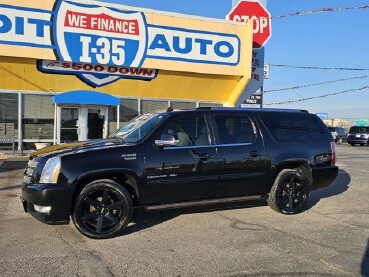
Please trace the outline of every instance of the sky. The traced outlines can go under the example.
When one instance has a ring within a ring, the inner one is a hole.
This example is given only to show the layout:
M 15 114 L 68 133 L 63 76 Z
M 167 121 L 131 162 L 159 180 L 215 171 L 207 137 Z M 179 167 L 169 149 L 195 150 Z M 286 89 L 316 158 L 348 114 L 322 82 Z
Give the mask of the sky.
M 319 10 L 325 8 L 344 8 L 369 5 L 369 0 L 311 0 L 307 1 L 285 0 L 267 0 L 267 8 L 272 17 L 272 35 L 265 46 L 265 62 L 270 64 L 270 78 L 264 81 L 264 107 L 289 108 L 304 109 L 314 113 L 328 113 L 328 118 L 346 118 L 369 119 L 369 88 L 361 89 L 369 84 L 369 9 L 356 9 L 292 16 L 277 19 L 277 16 L 298 12 Z M 224 19 L 236 0 L 102 0 L 108 2 L 144 8 L 213 18 Z M 358 70 L 306 69 L 282 66 L 277 65 L 307 67 L 365 69 L 367 70 Z M 294 101 L 293 103 L 276 104 L 287 101 Z M 310 100 L 300 100 L 311 97 L 315 98 Z M 335 94 L 331 96 L 321 97 L 328 94 Z M 292 87 L 300 87 L 297 89 L 288 89 Z

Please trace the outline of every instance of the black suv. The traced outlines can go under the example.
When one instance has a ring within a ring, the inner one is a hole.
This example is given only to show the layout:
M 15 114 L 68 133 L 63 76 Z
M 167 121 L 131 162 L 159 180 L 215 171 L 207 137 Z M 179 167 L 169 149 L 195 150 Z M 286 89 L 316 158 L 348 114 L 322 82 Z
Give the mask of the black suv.
M 362 145 L 366 145 L 369 144 L 369 126 L 352 126 L 349 130 L 349 132 L 347 136 L 347 142 L 351 145 L 358 144 Z
M 217 108 L 199 108 L 194 110 L 184 110 L 148 113 L 137 117 L 117 131 L 107 139 L 51 146 L 33 153 L 25 170 L 22 188 L 22 199 L 25 210 L 42 221 L 48 223 L 68 223 L 70 216 L 76 227 L 82 234 L 91 238 L 105 238 L 114 236 L 121 232 L 130 221 L 134 208 L 165 208 L 264 198 L 273 210 L 286 214 L 299 213 L 306 207 L 310 191 L 329 186 L 338 175 L 338 169 L 335 165 L 336 158 L 335 145 L 329 131 L 323 122 L 317 116 L 306 111 L 293 110 Z

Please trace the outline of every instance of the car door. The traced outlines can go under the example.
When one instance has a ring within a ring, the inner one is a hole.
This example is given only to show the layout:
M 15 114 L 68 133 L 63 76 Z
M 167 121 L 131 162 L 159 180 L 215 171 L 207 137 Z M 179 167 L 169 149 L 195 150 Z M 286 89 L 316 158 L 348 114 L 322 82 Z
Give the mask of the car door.
M 251 195 L 256 195 L 262 193 L 265 181 L 265 161 L 264 148 L 262 138 L 258 132 L 254 121 L 245 113 L 221 113 L 212 115 L 212 120 L 216 134 L 215 141 L 217 148 L 217 153 L 219 161 L 221 161 L 223 166 L 222 173 L 220 177 L 224 192 L 223 196 L 232 197 Z
M 206 113 L 201 112 L 174 116 L 161 128 L 154 137 L 152 143 L 148 143 L 147 150 L 145 156 L 145 176 L 146 178 L 145 187 L 140 197 L 146 204 L 170 203 L 199 200 L 218 197 L 217 186 L 213 184 L 216 181 L 220 166 L 217 161 L 216 153 L 216 149 L 213 143 L 212 133 L 207 118 Z M 155 141 L 171 138 L 175 141 L 175 145 L 166 145 L 162 146 L 155 145 Z

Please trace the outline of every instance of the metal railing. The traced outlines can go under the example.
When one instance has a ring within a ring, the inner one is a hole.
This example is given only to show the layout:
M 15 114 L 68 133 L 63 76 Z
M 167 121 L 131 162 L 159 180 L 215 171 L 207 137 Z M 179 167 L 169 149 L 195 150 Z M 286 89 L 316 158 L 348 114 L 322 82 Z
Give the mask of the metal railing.
M 4 149 L 8 150 L 12 150 L 14 154 L 15 152 L 15 147 L 16 137 L 7 135 L 0 135 L 0 150 Z

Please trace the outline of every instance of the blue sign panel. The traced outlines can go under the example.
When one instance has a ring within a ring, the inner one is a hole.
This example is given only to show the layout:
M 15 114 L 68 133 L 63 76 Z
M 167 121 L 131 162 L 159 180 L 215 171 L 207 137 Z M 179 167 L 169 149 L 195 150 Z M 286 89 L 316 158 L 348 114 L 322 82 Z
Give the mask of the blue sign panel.
M 317 116 L 322 119 L 328 119 L 328 113 L 316 113 Z

